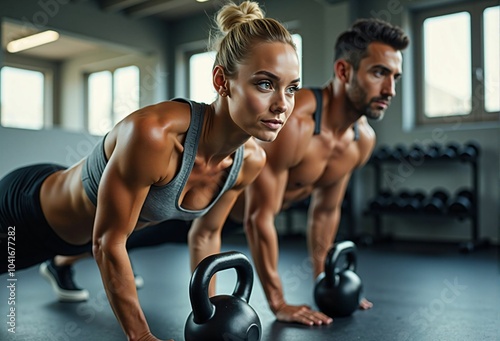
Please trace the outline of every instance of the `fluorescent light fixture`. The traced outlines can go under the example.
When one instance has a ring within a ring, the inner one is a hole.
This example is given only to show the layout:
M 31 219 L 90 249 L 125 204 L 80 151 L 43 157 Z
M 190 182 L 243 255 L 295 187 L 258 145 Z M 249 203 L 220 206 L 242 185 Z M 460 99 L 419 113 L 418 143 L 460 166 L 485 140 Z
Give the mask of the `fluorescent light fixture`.
M 19 52 L 28 49 L 32 48 L 49 43 L 55 41 L 59 38 L 59 33 L 52 30 L 41 32 L 33 35 L 9 42 L 6 47 L 8 52 L 13 53 Z
M 201 3 L 209 1 L 210 0 L 196 0 L 196 1 Z

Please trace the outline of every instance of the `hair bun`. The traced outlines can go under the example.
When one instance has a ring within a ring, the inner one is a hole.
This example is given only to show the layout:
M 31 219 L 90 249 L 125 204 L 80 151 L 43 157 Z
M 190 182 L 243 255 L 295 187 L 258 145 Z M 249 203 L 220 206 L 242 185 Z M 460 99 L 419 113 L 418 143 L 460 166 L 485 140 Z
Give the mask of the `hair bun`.
M 220 31 L 225 34 L 229 31 L 236 26 L 245 22 L 257 19 L 264 19 L 264 14 L 257 2 L 249 1 L 244 1 L 239 5 L 233 4 L 235 3 L 230 3 L 222 7 L 217 14 L 216 21 Z

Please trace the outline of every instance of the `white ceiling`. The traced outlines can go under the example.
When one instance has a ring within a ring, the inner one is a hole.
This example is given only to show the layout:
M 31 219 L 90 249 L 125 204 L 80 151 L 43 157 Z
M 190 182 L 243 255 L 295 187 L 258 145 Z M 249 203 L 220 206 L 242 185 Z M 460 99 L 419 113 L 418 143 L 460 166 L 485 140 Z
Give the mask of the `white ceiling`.
M 201 3 L 194 0 L 98 0 L 99 5 L 104 12 L 117 13 L 121 13 L 132 18 L 138 18 L 153 17 L 165 20 L 180 20 L 188 16 L 199 14 L 206 12 L 213 12 L 219 8 L 224 1 L 222 0 L 211 0 Z M 60 38 L 54 42 L 20 52 L 17 55 L 41 58 L 56 61 L 66 60 L 78 55 L 107 47 L 101 44 L 83 39 L 63 34 L 60 34 Z M 8 42 L 36 33 L 37 31 L 28 29 L 25 25 L 21 25 L 7 21 L 3 21 L 2 26 L 2 46 L 4 50 Z
M 59 39 L 56 42 L 50 43 L 20 52 L 17 54 L 24 56 L 35 57 L 57 61 L 69 59 L 75 56 L 89 52 L 100 48 L 100 45 L 88 41 L 83 39 L 76 38 L 61 34 Z M 3 21 L 2 26 L 2 47 L 5 52 L 7 43 L 13 40 L 21 38 L 38 32 L 39 31 L 27 29 L 25 25 L 16 24 L 8 21 Z
M 167 20 L 178 20 L 188 16 L 202 13 L 209 10 L 211 12 L 219 8 L 224 1 L 218 0 L 209 0 L 205 2 L 198 2 L 195 0 L 98 0 L 101 8 L 105 11 L 116 12 L 121 12 L 129 16 L 136 18 L 141 18 L 151 16 L 158 17 Z

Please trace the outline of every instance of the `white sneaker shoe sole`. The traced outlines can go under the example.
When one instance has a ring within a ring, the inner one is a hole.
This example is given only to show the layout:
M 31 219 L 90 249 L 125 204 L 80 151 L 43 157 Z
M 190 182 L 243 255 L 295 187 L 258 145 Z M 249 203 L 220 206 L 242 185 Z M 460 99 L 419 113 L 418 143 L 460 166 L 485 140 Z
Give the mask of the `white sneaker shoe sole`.
M 65 290 L 60 288 L 50 272 L 49 271 L 46 263 L 45 262 L 40 265 L 39 269 L 39 273 L 51 284 L 52 288 L 60 301 L 65 302 L 80 302 L 88 300 L 89 296 L 90 296 L 88 290 L 84 289 L 78 290 Z

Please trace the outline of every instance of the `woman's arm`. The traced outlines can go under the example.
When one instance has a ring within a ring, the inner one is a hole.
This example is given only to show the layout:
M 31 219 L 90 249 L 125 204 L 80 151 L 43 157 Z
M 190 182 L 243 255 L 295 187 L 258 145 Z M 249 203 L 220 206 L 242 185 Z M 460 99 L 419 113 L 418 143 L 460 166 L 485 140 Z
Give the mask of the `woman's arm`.
M 129 340 L 157 340 L 151 334 L 143 312 L 140 306 L 135 286 L 133 273 L 125 246 L 128 237 L 136 226 L 140 212 L 151 185 L 165 177 L 165 165 L 160 164 L 157 160 L 169 160 L 164 156 L 172 148 L 164 137 L 153 133 L 146 123 L 129 122 L 117 127 L 116 142 L 103 175 L 99 186 L 97 207 L 93 233 L 93 253 L 100 270 L 104 286 L 112 308 L 128 339 Z

